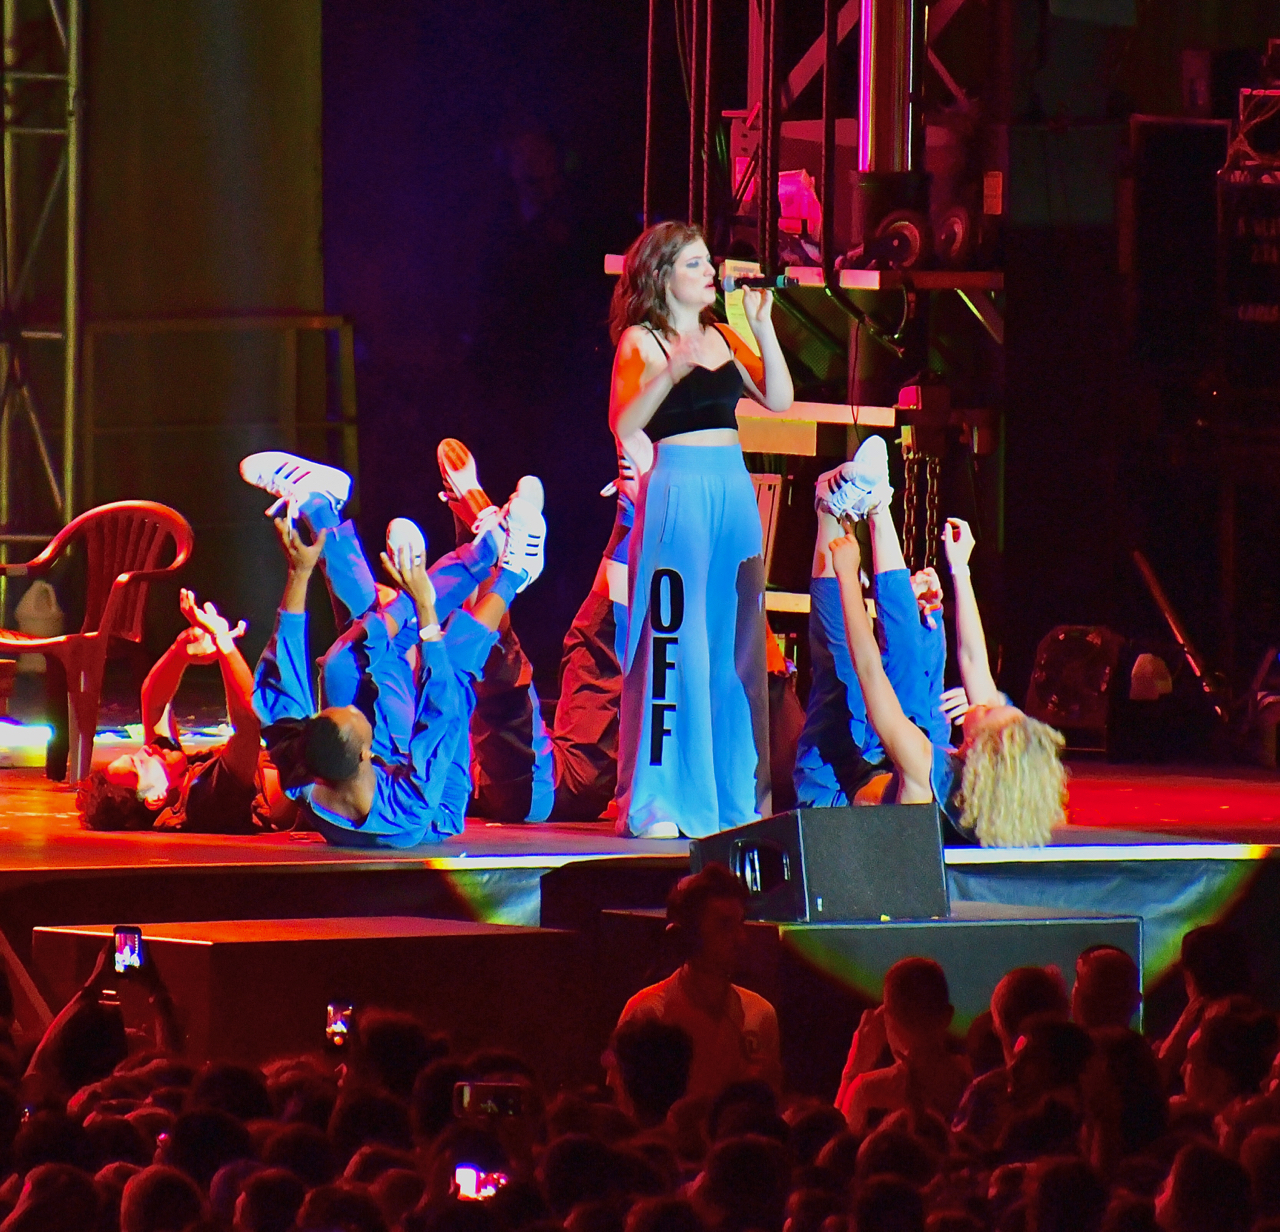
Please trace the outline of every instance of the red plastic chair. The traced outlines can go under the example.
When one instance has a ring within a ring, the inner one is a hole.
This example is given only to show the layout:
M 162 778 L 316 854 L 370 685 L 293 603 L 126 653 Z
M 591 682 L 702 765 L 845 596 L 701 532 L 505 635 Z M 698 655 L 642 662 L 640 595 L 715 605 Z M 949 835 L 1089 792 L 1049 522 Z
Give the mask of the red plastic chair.
M 36 558 L 24 564 L 0 565 L 6 576 L 37 576 L 46 572 L 69 544 L 82 540 L 87 562 L 86 616 L 80 632 L 54 637 L 39 637 L 0 629 L 0 655 L 43 653 L 51 669 L 58 664 L 62 670 L 49 674 L 49 698 L 55 698 L 59 675 L 65 672 L 69 722 L 70 782 L 76 783 L 90 771 L 104 666 L 114 640 L 137 644 L 142 642 L 148 584 L 180 569 L 189 558 L 195 537 L 185 517 L 165 505 L 146 501 L 121 501 L 90 509 L 65 526 Z M 164 567 L 157 566 L 170 540 L 174 545 L 174 559 Z

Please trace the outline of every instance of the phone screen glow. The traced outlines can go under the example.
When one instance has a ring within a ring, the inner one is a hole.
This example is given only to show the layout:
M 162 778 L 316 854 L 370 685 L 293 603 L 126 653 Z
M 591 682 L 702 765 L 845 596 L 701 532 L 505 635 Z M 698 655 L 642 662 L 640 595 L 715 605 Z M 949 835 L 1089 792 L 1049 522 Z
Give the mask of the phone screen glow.
M 127 970 L 140 968 L 141 956 L 140 949 L 141 939 L 139 931 L 122 929 L 115 932 L 115 943 L 114 966 L 117 974 L 124 974 Z

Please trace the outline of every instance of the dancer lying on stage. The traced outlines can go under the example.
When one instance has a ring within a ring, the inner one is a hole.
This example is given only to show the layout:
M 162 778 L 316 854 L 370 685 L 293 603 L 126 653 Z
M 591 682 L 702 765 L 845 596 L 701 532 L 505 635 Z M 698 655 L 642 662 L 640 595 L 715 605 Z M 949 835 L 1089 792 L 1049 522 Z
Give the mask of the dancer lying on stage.
M 150 830 L 241 835 L 291 828 L 297 809 L 282 792 L 273 766 L 261 751 L 260 724 L 252 706 L 253 676 L 234 642 L 244 631 L 243 622 L 233 630 L 210 602 L 200 606 L 190 590 L 180 591 L 180 609 L 190 624 L 149 671 L 141 690 L 143 745 L 137 752 L 124 754 L 87 776 L 77 790 L 77 804 L 84 827 L 97 830 Z M 224 745 L 189 753 L 182 748 L 181 734 L 172 712 L 172 703 L 188 665 L 214 662 L 220 667 L 233 735 Z
M 290 569 L 276 629 L 258 667 L 254 701 L 286 791 L 304 804 L 308 818 L 329 841 L 343 845 L 404 847 L 462 832 L 470 786 L 468 723 L 474 699 L 473 686 L 497 638 L 497 628 L 512 599 L 542 573 L 544 531 L 540 482 L 527 475 L 506 508 L 467 550 L 447 554 L 427 573 L 423 533 L 405 518 L 392 521 L 382 563 L 399 590 L 388 598 L 379 594 L 351 523 L 339 520 L 351 483 L 342 472 L 274 452 L 249 457 L 240 466 L 243 477 L 280 498 L 271 509 Z M 350 621 L 324 660 L 325 709 L 317 716 L 309 678 L 305 607 L 306 593 L 316 564 L 320 565 L 340 619 Z
M 793 779 L 800 806 L 830 807 L 848 804 L 875 776 L 893 769 L 867 714 L 846 638 L 839 586 L 832 567 L 830 543 L 844 534 L 839 517 L 864 518 L 873 507 L 896 542 L 888 511 L 893 493 L 888 480 L 886 447 L 882 437 L 870 436 L 852 461 L 822 475 L 817 483 L 818 532 L 813 559 L 809 629 L 812 677 L 804 728 L 799 739 Z M 947 744 L 952 727 L 942 688 L 947 642 L 942 620 L 940 584 L 932 567 L 909 575 L 901 555 L 891 544 L 876 560 L 874 592 L 885 670 L 907 716 L 927 733 L 933 744 Z
M 879 802 L 922 803 L 936 799 L 955 839 L 991 846 L 1043 845 L 1063 815 L 1066 779 L 1060 759 L 1061 735 L 1011 705 L 994 684 L 968 565 L 974 538 L 964 521 L 949 519 L 944 534 L 944 549 L 954 581 L 958 657 L 968 708 L 964 715 L 964 740 L 959 750 L 948 747 L 949 717 L 943 710 L 942 667 L 945 657 L 939 612 L 936 632 L 923 624 L 938 598 L 928 593 L 920 604 L 913 593 L 889 509 L 887 458 L 882 439 L 870 438 L 851 462 L 820 479 L 820 528 L 815 560 L 813 636 L 830 651 L 821 691 L 814 689 L 796 773 L 797 786 L 805 803 Z M 877 614 L 885 643 L 883 652 L 873 633 L 862 592 L 860 548 L 852 535 L 833 534 L 837 517 L 868 520 L 876 579 Z M 850 660 L 843 660 L 830 608 L 838 595 Z M 885 756 L 893 769 L 892 775 L 877 774 Z M 846 679 L 850 665 L 857 680 Z

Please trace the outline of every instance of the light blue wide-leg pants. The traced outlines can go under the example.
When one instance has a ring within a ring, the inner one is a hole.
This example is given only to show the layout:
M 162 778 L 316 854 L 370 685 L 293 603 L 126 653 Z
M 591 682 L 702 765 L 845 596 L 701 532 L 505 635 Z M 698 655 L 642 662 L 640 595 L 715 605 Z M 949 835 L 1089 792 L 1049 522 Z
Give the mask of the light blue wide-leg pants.
M 658 822 L 674 822 L 684 834 L 697 837 L 753 821 L 771 811 L 762 534 L 753 487 L 738 446 L 692 446 L 660 442 L 654 466 L 642 482 L 629 561 L 631 599 L 620 718 L 619 771 L 619 832 L 639 835 Z

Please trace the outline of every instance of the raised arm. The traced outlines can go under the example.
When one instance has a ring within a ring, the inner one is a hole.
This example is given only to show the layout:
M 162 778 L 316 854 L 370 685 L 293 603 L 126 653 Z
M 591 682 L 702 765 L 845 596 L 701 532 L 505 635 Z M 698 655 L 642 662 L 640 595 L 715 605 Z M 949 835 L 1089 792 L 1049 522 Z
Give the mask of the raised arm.
M 308 587 L 325 538 L 325 532 L 321 532 L 312 545 L 302 544 L 296 528 L 281 517 L 275 523 L 288 567 L 288 574 L 273 634 L 259 661 L 254 679 L 253 706 L 261 722 L 269 724 L 288 719 L 304 719 L 316 713 L 307 650 L 305 603 Z
M 99 999 L 105 987 L 121 988 L 121 981 L 137 982 L 148 995 L 155 1017 L 156 1045 L 174 1055 L 183 1052 L 184 1039 L 171 998 L 144 940 L 142 967 L 133 975 L 118 975 L 114 969 L 115 940 L 109 937 L 104 943 L 89 978 L 47 1027 L 32 1056 L 26 1072 L 28 1078 L 52 1085 L 65 1098 L 75 1093 L 66 1070 L 76 1058 L 68 1055 L 85 1037 L 77 1019 L 100 1020 L 104 1013 L 121 1013 L 118 1006 L 113 1010 L 98 1009 Z M 101 1037 L 101 1027 L 94 1023 L 96 1036 Z
M 194 630 L 188 629 L 182 631 L 174 642 L 155 663 L 147 674 L 141 689 L 141 712 L 144 744 L 152 744 L 158 734 L 178 742 L 180 735 L 171 710 L 171 703 L 180 685 L 188 663 L 195 657 L 192 652 L 197 636 Z
M 962 681 L 970 706 L 999 705 L 1002 699 L 991 672 L 982 622 L 970 576 L 969 561 L 974 545 L 974 537 L 967 523 L 959 519 L 947 519 L 943 534 L 943 547 L 954 582 L 957 656 Z
M 208 639 L 221 672 L 229 719 L 235 733 L 223 750 L 222 761 L 241 782 L 252 783 L 256 776 L 261 741 L 259 719 L 253 707 L 254 678 L 234 641 L 246 631 L 243 620 L 233 629 L 210 601 L 199 607 L 193 592 L 184 589 L 180 595 L 180 608 L 195 630 L 201 631 Z
M 880 1063 L 888 1042 L 884 1019 L 883 1004 L 863 1011 L 858 1027 L 855 1029 L 835 1100 L 835 1106 L 848 1117 L 849 1092 L 858 1077 L 880 1067 Z
M 286 581 L 280 610 L 292 614 L 305 614 L 307 593 L 312 574 L 319 560 L 328 531 L 323 529 L 310 545 L 303 544 L 296 527 L 286 518 L 277 518 L 274 523 L 288 566 Z
M 748 393 L 773 413 L 785 411 L 792 405 L 794 394 L 792 378 L 776 335 L 771 317 L 773 300 L 772 292 L 765 290 L 745 289 L 743 307 L 750 327 L 760 347 L 760 364 L 762 371 L 760 379 L 743 361 L 734 347 L 735 357 L 744 369 Z
M 860 575 L 860 550 L 855 537 L 848 535 L 832 541 L 830 548 L 832 563 L 839 585 L 849 647 L 870 720 L 884 747 L 903 779 L 899 803 L 925 803 L 933 799 L 930 777 L 932 748 L 926 735 L 907 718 L 885 672 L 862 594 Z

